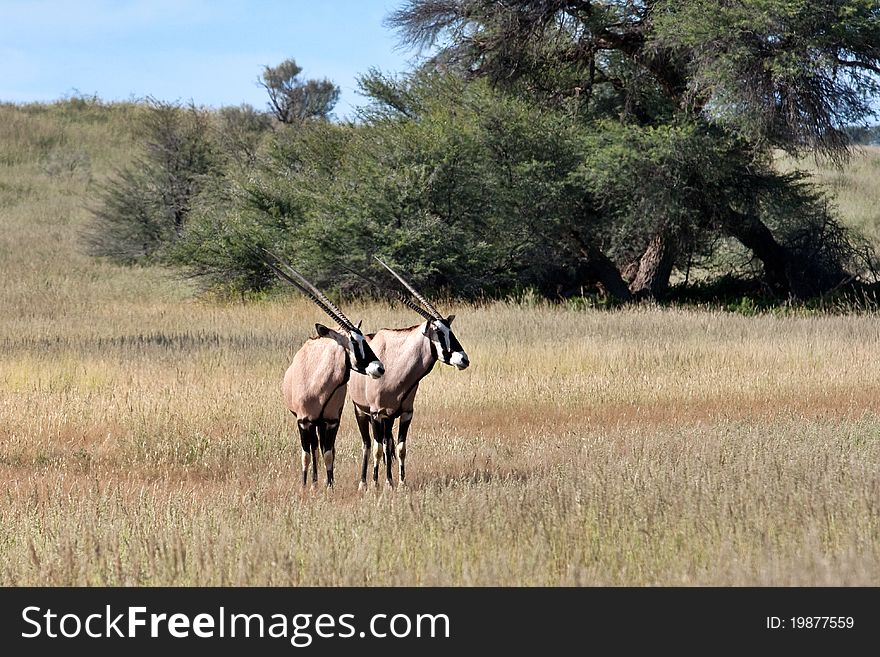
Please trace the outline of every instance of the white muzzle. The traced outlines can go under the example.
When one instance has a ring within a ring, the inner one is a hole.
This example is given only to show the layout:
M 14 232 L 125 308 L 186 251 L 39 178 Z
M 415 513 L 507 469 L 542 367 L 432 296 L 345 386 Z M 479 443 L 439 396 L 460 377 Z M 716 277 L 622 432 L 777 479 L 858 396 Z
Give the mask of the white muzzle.
M 451 354 L 450 360 L 450 364 L 456 367 L 457 369 L 462 370 L 469 366 L 469 361 L 465 353 L 461 351 L 456 351 Z
M 378 378 L 382 376 L 385 371 L 384 367 L 381 362 L 377 360 L 372 362 L 368 365 L 366 369 L 366 373 L 373 378 Z

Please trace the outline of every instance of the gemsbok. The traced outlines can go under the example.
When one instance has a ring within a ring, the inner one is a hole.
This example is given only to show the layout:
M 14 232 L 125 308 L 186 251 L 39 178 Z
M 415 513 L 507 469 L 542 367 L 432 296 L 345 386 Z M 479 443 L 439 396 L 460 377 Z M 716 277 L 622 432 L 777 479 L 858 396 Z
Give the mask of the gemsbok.
M 339 332 L 316 322 L 317 337 L 309 338 L 295 354 L 284 376 L 282 390 L 287 407 L 296 419 L 302 450 L 302 474 L 303 486 L 307 485 L 307 476 L 310 459 L 312 464 L 313 482 L 317 482 L 317 453 L 319 446 L 325 463 L 328 487 L 332 487 L 335 456 L 335 443 L 351 371 L 363 375 L 366 380 L 378 379 L 384 375 L 385 369 L 360 330 L 360 323 L 356 326 L 324 295 L 298 272 L 278 257 L 266 252 L 272 260 L 263 258 L 263 262 L 281 278 L 301 291 L 340 326 Z
M 411 293 L 418 303 L 401 293 L 400 300 L 423 317 L 425 322 L 408 328 L 394 329 L 384 328 L 366 337 L 370 345 L 386 367 L 386 375 L 378 381 L 364 376 L 353 376 L 348 386 L 363 444 L 360 488 L 366 485 L 368 459 L 372 441 L 374 462 L 373 480 L 377 485 L 379 464 L 385 458 L 387 483 L 393 485 L 392 460 L 395 455 L 394 422 L 399 418 L 396 446 L 396 455 L 399 465 L 399 483 L 405 484 L 406 439 L 413 414 L 413 403 L 420 382 L 432 369 L 437 361 L 463 370 L 469 366 L 468 357 L 451 329 L 454 314 L 444 318 L 437 309 L 386 263 L 376 258 Z

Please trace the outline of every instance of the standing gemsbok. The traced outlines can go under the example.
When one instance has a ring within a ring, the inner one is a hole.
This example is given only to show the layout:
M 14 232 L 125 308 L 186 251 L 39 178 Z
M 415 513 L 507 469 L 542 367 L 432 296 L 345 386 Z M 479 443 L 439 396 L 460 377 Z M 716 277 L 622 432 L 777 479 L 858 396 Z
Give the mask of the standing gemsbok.
M 363 456 L 361 474 L 361 487 L 366 484 L 368 458 L 371 444 L 371 428 L 374 461 L 373 480 L 378 484 L 378 469 L 384 453 L 388 485 L 392 484 L 392 459 L 395 454 L 395 443 L 392 432 L 395 420 L 399 418 L 396 453 L 399 464 L 399 479 L 401 484 L 405 483 L 406 438 L 413 415 L 413 403 L 420 381 L 430 372 L 437 361 L 463 370 L 469 366 L 468 358 L 450 327 L 455 315 L 445 317 L 394 270 L 380 259 L 375 258 L 399 280 L 419 303 L 401 294 L 402 302 L 423 317 L 425 322 L 408 328 L 396 329 L 383 329 L 367 337 L 372 348 L 385 365 L 387 374 L 380 380 L 372 380 L 365 376 L 354 376 L 348 384 L 356 419 L 363 441 Z
M 317 482 L 317 451 L 319 446 L 325 462 L 328 486 L 332 486 L 335 455 L 335 443 L 351 370 L 367 379 L 377 379 L 384 375 L 384 367 L 371 348 L 361 331 L 324 295 L 298 272 L 275 256 L 266 252 L 271 259 L 263 258 L 263 262 L 281 278 L 299 289 L 338 324 L 341 330 L 337 331 L 316 323 L 317 337 L 308 339 L 297 352 L 285 374 L 282 387 L 283 395 L 288 408 L 296 419 L 302 450 L 302 470 L 303 486 L 307 484 L 307 474 L 310 459 L 312 463 L 313 482 Z

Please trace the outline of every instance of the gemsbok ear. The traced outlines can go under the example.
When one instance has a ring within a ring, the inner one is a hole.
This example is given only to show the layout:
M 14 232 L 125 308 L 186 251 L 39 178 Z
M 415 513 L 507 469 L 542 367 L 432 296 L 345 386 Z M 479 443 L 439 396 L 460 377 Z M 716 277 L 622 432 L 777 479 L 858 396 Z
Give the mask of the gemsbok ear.
M 319 323 L 315 323 L 315 328 L 319 337 L 326 337 L 332 331 L 329 328 Z
M 453 314 L 449 315 L 446 321 L 447 323 L 447 325 L 451 325 L 452 321 L 454 320 L 455 316 L 456 315 Z

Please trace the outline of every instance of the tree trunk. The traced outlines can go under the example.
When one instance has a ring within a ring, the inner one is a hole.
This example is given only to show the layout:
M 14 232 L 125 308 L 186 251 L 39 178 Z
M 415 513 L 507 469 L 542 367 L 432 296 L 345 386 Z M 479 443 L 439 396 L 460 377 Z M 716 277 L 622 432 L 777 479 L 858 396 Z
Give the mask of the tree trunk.
M 610 296 L 619 301 L 628 301 L 632 299 L 632 295 L 617 266 L 596 246 L 583 238 L 576 231 L 571 231 L 570 235 L 577 246 L 578 250 L 585 259 L 585 263 L 590 272 L 599 282 L 604 289 Z
M 628 285 L 631 285 L 637 275 L 639 268 L 640 259 L 636 259 L 629 262 L 621 268 L 621 275 Z
M 751 214 L 744 214 L 731 210 L 725 219 L 723 229 L 730 235 L 738 240 L 751 251 L 763 264 L 767 281 L 774 293 L 783 296 L 796 295 L 798 284 L 792 284 L 789 275 L 789 256 L 785 248 L 777 242 L 769 228 L 757 217 Z
M 649 298 L 658 299 L 663 297 L 669 290 L 669 280 L 674 263 L 676 249 L 672 238 L 667 231 L 662 231 L 653 237 L 638 262 L 638 268 L 630 286 L 631 293 L 637 298 Z

